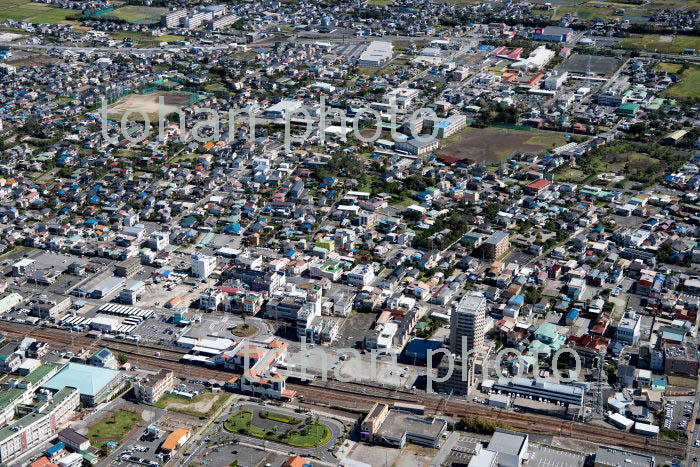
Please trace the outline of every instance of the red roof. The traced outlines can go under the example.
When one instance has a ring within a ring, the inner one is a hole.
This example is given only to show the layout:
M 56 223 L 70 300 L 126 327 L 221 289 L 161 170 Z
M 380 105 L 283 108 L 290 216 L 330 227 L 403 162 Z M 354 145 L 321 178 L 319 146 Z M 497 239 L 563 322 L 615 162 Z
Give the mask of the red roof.
M 548 186 L 551 182 L 548 180 L 540 178 L 540 179 L 534 181 L 528 185 L 526 186 L 529 188 L 540 190 Z
M 307 460 L 298 455 L 296 455 L 291 457 L 286 460 L 282 467 L 300 467 L 309 466 L 312 464 Z
M 48 458 L 44 456 L 34 462 L 30 464 L 30 467 L 45 467 L 50 462 Z
M 460 161 L 460 159 L 452 156 L 442 154 L 437 156 L 437 159 L 446 164 L 447 165 L 452 165 Z

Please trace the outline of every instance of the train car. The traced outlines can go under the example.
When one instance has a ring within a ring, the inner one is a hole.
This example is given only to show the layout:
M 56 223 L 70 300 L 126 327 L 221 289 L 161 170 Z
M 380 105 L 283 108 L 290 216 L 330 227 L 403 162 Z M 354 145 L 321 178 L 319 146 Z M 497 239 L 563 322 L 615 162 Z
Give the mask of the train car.
M 309 384 L 315 380 L 315 376 L 309 373 L 304 374 L 300 372 L 293 369 L 282 368 L 279 364 L 278 366 L 280 369 L 279 373 L 286 376 L 286 381 L 292 384 Z
M 181 361 L 190 364 L 206 366 L 209 359 L 209 357 L 200 355 L 196 355 L 186 354 L 181 357 Z

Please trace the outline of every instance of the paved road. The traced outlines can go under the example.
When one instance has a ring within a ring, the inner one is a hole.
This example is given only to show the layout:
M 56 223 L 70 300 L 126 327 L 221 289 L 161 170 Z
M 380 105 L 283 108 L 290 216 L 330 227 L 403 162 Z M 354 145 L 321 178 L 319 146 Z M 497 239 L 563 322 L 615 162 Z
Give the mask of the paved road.
M 313 448 L 301 448 L 291 447 L 285 444 L 264 440 L 253 437 L 240 435 L 235 436 L 243 442 L 256 447 L 273 452 L 281 452 L 287 454 L 292 451 L 302 456 L 313 456 L 320 460 L 323 465 L 337 465 L 337 460 L 332 452 L 333 447 L 338 439 L 344 432 L 344 427 L 342 423 L 334 419 L 323 416 L 319 416 L 319 421 L 329 427 L 331 431 L 331 437 L 327 442 L 320 446 Z M 234 404 L 229 411 L 220 417 L 221 420 L 225 420 L 229 416 L 241 410 L 252 410 L 256 411 L 267 410 L 288 414 L 297 417 L 304 417 L 307 415 L 301 414 L 297 414 L 291 410 L 282 407 L 274 406 L 263 407 L 258 404 L 243 401 L 238 404 Z M 224 431 L 217 433 L 218 425 L 214 425 L 207 433 L 215 442 L 217 438 L 223 440 L 232 438 L 231 433 Z M 188 465 L 195 456 L 202 452 L 200 446 L 195 451 L 185 458 L 181 466 Z
M 13 42 L 0 42 L 0 46 L 7 46 L 16 49 L 51 50 L 67 50 L 77 52 L 117 52 L 122 53 L 126 52 L 143 53 L 158 53 L 166 51 L 170 48 L 178 48 L 183 46 L 171 45 L 167 47 L 147 48 L 126 48 L 122 46 L 106 47 L 77 46 L 73 45 L 61 45 L 29 44 Z M 211 51 L 222 50 L 226 50 L 231 49 L 229 45 L 206 46 L 200 45 L 196 45 L 200 49 Z
M 168 465 L 173 466 L 177 465 L 184 466 L 189 466 L 191 460 L 201 449 L 207 443 L 199 443 L 187 456 L 187 451 L 183 451 L 183 457 L 182 462 L 178 463 L 179 456 L 168 462 Z M 219 425 L 213 424 L 206 424 L 200 431 L 193 436 L 189 446 L 191 446 L 199 440 L 204 439 L 208 437 L 219 428 Z M 234 397 L 230 397 L 226 403 L 215 413 L 211 419 L 215 421 L 220 418 L 223 420 L 225 419 L 224 414 L 228 413 L 231 407 L 237 403 Z

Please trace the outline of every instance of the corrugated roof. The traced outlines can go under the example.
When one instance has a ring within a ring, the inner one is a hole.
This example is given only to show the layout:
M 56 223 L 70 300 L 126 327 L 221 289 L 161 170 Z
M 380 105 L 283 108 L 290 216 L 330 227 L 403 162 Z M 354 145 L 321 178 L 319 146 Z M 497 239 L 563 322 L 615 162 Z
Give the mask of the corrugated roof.
M 185 436 L 189 435 L 189 430 L 178 428 L 170 434 L 166 440 L 162 443 L 161 449 L 165 450 L 169 450 L 171 451 L 176 449 L 181 439 Z

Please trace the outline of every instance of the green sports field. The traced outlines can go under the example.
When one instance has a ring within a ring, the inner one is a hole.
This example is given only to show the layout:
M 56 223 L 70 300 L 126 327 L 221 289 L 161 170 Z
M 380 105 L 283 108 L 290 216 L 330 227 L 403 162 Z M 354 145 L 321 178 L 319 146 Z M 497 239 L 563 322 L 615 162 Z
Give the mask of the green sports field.
M 151 24 L 160 21 L 160 17 L 163 13 L 167 12 L 167 8 L 146 7 L 129 5 L 119 8 L 105 15 L 106 16 L 115 17 L 134 24 Z
M 11 19 L 17 21 L 30 21 L 34 23 L 40 23 L 57 24 L 63 22 L 69 16 L 80 14 L 80 10 L 58 8 L 54 6 L 41 3 L 34 3 L 23 0 L 0 0 L 0 21 Z
M 646 35 L 633 35 L 620 41 L 617 46 L 623 48 L 649 51 L 653 52 L 656 51 L 666 53 L 679 53 L 686 49 L 700 49 L 700 36 L 674 35 L 668 35 L 648 34 Z

